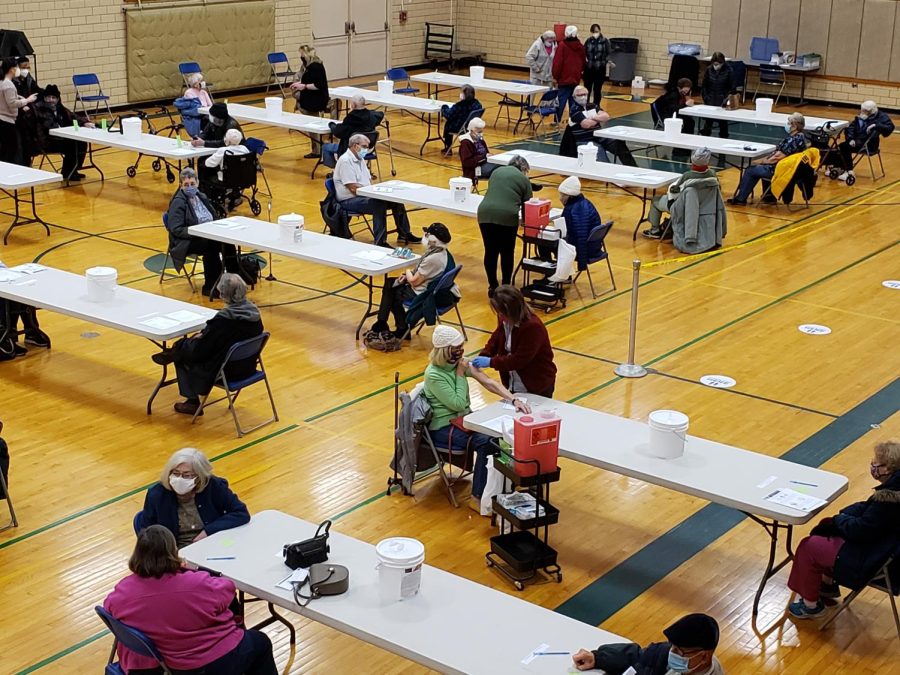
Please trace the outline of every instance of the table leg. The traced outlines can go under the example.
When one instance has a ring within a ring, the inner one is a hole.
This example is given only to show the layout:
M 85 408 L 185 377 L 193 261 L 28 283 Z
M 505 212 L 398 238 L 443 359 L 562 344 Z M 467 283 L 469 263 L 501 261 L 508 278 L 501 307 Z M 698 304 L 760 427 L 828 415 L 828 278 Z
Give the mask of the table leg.
M 14 228 L 22 226 L 37 223 L 41 224 L 44 228 L 48 236 L 50 236 L 50 231 L 49 224 L 37 215 L 36 210 L 36 204 L 35 190 L 34 186 L 30 187 L 30 202 L 32 214 L 31 217 L 23 217 L 21 213 L 20 206 L 22 202 L 29 204 L 28 200 L 20 198 L 18 189 L 14 189 L 11 194 L 5 190 L 1 191 L 13 198 L 15 210 L 13 221 L 8 228 L 4 235 L 3 240 L 5 246 L 8 242 L 8 238 Z
M 797 104 L 799 106 L 806 105 L 805 95 L 806 75 L 806 71 L 801 71 L 800 74 L 801 81 L 800 98 Z
M 152 414 L 152 404 L 156 396 L 161 389 L 177 382 L 177 378 L 167 379 L 168 369 L 168 365 L 162 365 L 162 374 L 160 379 L 154 388 L 147 402 L 146 411 L 148 416 Z M 168 347 L 166 341 L 158 342 L 151 340 L 155 344 L 162 350 L 164 350 Z
M 95 164 L 93 156 L 93 143 L 85 143 L 88 147 L 88 163 L 83 165 L 81 168 L 84 169 L 93 169 L 97 171 L 100 175 L 101 181 L 105 180 L 104 174 L 97 164 Z M 67 179 L 67 186 L 69 183 Z
M 425 147 L 429 142 L 443 141 L 441 132 L 442 120 L 442 116 L 440 112 L 437 113 L 437 123 L 432 122 L 433 112 L 422 116 L 420 119 L 426 122 L 427 128 L 426 137 L 420 148 L 420 156 L 422 155 Z M 436 126 L 437 130 L 437 134 L 432 136 L 432 126 Z
M 762 526 L 770 538 L 770 547 L 767 565 L 762 577 L 754 598 L 752 612 L 754 623 L 759 611 L 759 605 L 762 594 L 768 581 L 772 577 L 793 560 L 794 556 L 792 545 L 793 524 L 784 524 L 774 520 L 769 522 L 751 514 L 746 514 L 752 520 Z M 785 541 L 786 555 L 779 563 L 775 563 L 778 545 L 778 532 L 782 529 L 786 530 L 786 537 Z
M 373 285 L 372 281 L 373 277 L 369 275 L 365 275 L 363 278 L 355 277 L 359 281 L 365 284 L 367 289 L 367 307 L 357 327 L 354 339 L 359 340 L 361 331 L 366 319 L 376 314 L 373 310 Z
M 530 113 L 528 113 L 528 108 L 531 104 L 531 95 L 524 95 L 520 97 L 519 116 L 514 127 L 513 133 L 516 134 L 520 124 L 525 123 L 531 123 L 532 127 L 532 131 L 534 131 L 534 124 Z

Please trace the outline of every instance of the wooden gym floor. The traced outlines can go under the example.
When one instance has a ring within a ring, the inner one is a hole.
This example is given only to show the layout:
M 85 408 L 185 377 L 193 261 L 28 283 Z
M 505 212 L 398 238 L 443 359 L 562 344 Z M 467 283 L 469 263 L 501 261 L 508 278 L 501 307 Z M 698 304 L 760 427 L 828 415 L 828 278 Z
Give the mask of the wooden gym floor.
M 171 410 L 176 390 L 163 390 L 149 418 L 143 404 L 158 374 L 148 341 L 47 312 L 40 315 L 54 348 L 0 365 L 0 414 L 12 455 L 11 487 L 21 526 L 0 534 L 0 673 L 99 673 L 112 642 L 92 610 L 124 574 L 133 542 L 132 517 L 170 452 L 185 445 L 202 448 L 253 512 L 277 508 L 313 521 L 336 517 L 336 529 L 373 543 L 387 535 L 413 535 L 426 543 L 428 562 L 508 593 L 516 592 L 483 564 L 492 528 L 466 508 L 452 510 L 435 479 L 417 484 L 416 497 L 383 496 L 391 451 L 394 372 L 410 387 L 426 366 L 430 329 L 397 354 L 369 353 L 352 339 L 364 292 L 340 272 L 274 258 L 275 282 L 261 282 L 252 294 L 273 337 L 265 357 L 282 420 L 238 440 L 225 407 L 213 408 L 194 426 Z M 685 260 L 668 244 L 630 238 L 640 202 L 614 189 L 585 184 L 602 217 L 617 221 L 608 241 L 619 290 L 592 300 L 584 281 L 569 293 L 569 307 L 545 316 L 559 363 L 558 398 L 640 420 L 656 408 L 675 407 L 691 416 L 691 433 L 771 455 L 785 455 L 850 477 L 850 490 L 829 511 L 866 498 L 873 484 L 867 472 L 870 450 L 877 441 L 900 438 L 897 350 L 900 294 L 881 283 L 899 277 L 896 216 L 900 203 L 900 143 L 892 137 L 883 144 L 887 178 L 872 182 L 864 165 L 853 188 L 822 178 L 810 208 L 765 207 L 730 210 L 726 247 L 713 254 Z M 729 673 L 883 673 L 900 653 L 886 596 L 868 591 L 826 632 L 787 621 L 763 636 L 751 629 L 750 607 L 767 550 L 767 538 L 756 524 L 706 502 L 564 460 L 563 477 L 554 495 L 563 515 L 551 534 L 564 570 L 564 582 L 528 586 L 522 597 L 573 614 L 641 643 L 660 640 L 662 628 L 683 613 L 706 610 L 718 619 L 723 630 L 719 655 Z M 40 213 L 55 224 L 48 239 L 35 225 L 18 229 L 0 255 L 10 265 L 34 260 L 76 272 L 97 264 L 116 266 L 122 284 L 203 304 L 182 279 L 161 285 L 143 262 L 166 248 L 160 217 L 174 188 L 144 160 L 134 180 L 124 175 L 132 153 L 103 151 L 97 159 L 108 179 L 39 191 Z M 297 211 L 315 228 L 323 179 L 309 180 L 308 140 L 274 128 L 250 128 L 271 146 L 262 160 L 274 192 L 273 215 Z M 423 672 L 419 666 L 295 616 L 300 637 L 292 672 Z M 482 246 L 475 221 L 433 212 L 412 213 L 414 228 L 441 220 L 453 231 L 452 253 L 463 266 L 461 310 L 475 351 L 493 326 L 481 264 Z M 398 178 L 443 186 L 458 173 L 458 158 L 443 159 L 434 144 L 418 157 L 425 126 L 408 115 L 390 112 Z M 636 359 L 654 369 L 644 380 L 619 380 L 611 369 L 626 357 L 632 259 L 644 261 Z M 770 582 L 762 604 L 761 625 L 777 621 L 789 598 L 784 572 Z M 486 94 L 489 145 L 522 141 L 495 120 L 497 98 Z M 612 115 L 646 124 L 648 105 L 609 98 L 605 104 Z M 249 422 L 267 412 L 263 398 L 248 391 L 240 405 Z M 725 374 L 738 381 L 731 391 L 699 385 L 703 374 Z M 285 630 L 271 629 L 281 667 L 288 659 Z M 797 331 L 805 322 L 828 325 L 832 334 L 812 337 Z M 852 110 L 809 107 L 803 112 L 849 118 Z M 546 194 L 558 205 L 557 177 L 545 177 Z M 736 186 L 736 169 L 721 173 L 726 194 Z M 599 290 L 606 280 L 599 266 L 594 279 Z

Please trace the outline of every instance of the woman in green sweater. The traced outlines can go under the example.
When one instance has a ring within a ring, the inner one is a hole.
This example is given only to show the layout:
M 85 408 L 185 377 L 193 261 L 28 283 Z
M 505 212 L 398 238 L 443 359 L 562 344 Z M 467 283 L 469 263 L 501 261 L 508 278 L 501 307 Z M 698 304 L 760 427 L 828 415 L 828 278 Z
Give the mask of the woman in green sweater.
M 486 389 L 514 405 L 517 411 L 527 413 L 531 411 L 524 400 L 518 399 L 504 387 L 488 377 L 464 358 L 464 338 L 457 329 L 445 325 L 437 325 L 432 336 L 433 348 L 425 374 L 423 391 L 432 409 L 432 417 L 429 427 L 430 437 L 436 446 L 461 452 L 467 450 L 475 452 L 475 465 L 473 471 L 472 498 L 468 501 L 471 508 L 480 512 L 480 502 L 487 478 L 487 457 L 494 453 L 490 437 L 480 433 L 464 430 L 461 417 L 471 412 L 467 378 L 472 377 Z
M 483 262 L 489 285 L 488 295 L 492 296 L 494 290 L 501 283 L 505 285 L 511 284 L 512 280 L 516 239 L 520 214 L 523 203 L 532 197 L 532 186 L 527 176 L 530 166 L 523 157 L 516 155 L 510 161 L 508 166 L 501 166 L 493 171 L 484 197 L 478 209 L 477 215 L 485 250 Z M 497 273 L 498 256 L 500 260 L 502 281 L 498 282 Z

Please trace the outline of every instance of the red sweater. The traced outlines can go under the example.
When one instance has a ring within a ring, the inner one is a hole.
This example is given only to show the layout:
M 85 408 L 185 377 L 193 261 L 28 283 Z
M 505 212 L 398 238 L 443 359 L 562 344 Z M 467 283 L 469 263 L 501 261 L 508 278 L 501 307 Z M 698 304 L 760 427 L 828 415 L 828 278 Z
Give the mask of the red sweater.
M 528 319 L 512 331 L 511 350 L 507 352 L 505 330 L 501 320 L 480 355 L 492 358 L 490 367 L 498 371 L 505 386 L 509 385 L 509 372 L 513 370 L 517 372 L 528 392 L 540 395 L 549 394 L 555 387 L 556 368 L 553 358 L 553 352 L 546 328 L 538 316 L 532 313 Z
M 558 47 L 552 65 L 552 74 L 558 85 L 565 86 L 579 85 L 586 62 L 586 53 L 583 45 L 576 37 L 565 39 Z
M 145 578 L 133 574 L 120 581 L 104 603 L 104 607 L 118 620 L 145 633 L 152 641 L 170 668 L 185 670 L 201 668 L 235 649 L 243 638 L 244 630 L 236 624 L 234 616 L 228 608 L 235 595 L 235 586 L 230 580 L 199 571 L 185 571 L 166 575 L 159 579 Z M 126 673 L 134 669 L 144 669 L 157 667 L 155 660 L 134 653 L 120 645 L 118 649 L 119 659 Z

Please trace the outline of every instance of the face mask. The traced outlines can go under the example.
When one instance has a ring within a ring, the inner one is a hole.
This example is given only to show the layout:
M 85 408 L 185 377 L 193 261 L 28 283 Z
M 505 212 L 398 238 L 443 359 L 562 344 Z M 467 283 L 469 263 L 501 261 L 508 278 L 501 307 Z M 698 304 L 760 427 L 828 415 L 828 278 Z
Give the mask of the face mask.
M 581 105 L 585 105 L 587 102 L 587 96 L 578 96 L 574 97 L 574 99 L 577 103 Z
M 424 242 L 427 248 L 436 248 L 441 243 L 434 235 L 430 234 L 426 234 L 424 238 Z
M 554 42 L 551 40 L 544 40 L 544 45 L 549 48 L 553 46 Z
M 196 479 L 190 479 L 178 476 L 169 476 L 169 483 L 174 492 L 180 495 L 185 495 L 192 491 L 196 485 Z
M 718 71 L 721 69 L 722 65 L 723 64 L 717 63 L 711 65 L 714 71 Z
M 859 118 L 864 121 L 868 119 L 869 115 L 869 113 L 864 111 L 860 111 Z
M 592 32 L 592 36 L 595 38 L 599 38 L 601 34 L 600 32 Z
M 183 192 L 190 197 L 195 197 L 198 195 L 199 189 L 197 186 L 188 186 L 182 188 Z
M 29 70 L 27 69 L 20 69 L 19 72 L 19 76 L 23 78 L 27 78 L 29 74 Z
M 785 123 L 784 128 L 785 132 L 790 133 L 791 133 L 792 129 L 790 123 Z
M 480 131 L 476 130 L 472 130 L 470 133 L 471 137 L 475 140 L 479 140 L 483 137 L 483 133 Z
M 198 84 L 200 84 L 200 88 L 204 90 L 207 88 L 207 83 L 204 81 L 202 81 Z
M 667 665 L 670 670 L 679 673 L 687 673 L 689 669 L 689 659 L 670 650 L 668 656 Z
M 688 89 L 681 89 L 679 91 L 681 95 L 686 96 L 690 94 L 690 90 Z
M 356 154 L 359 160 L 363 161 L 369 156 L 370 152 L 369 148 L 363 148 L 361 147 Z
M 878 481 L 882 481 L 881 471 L 882 467 L 874 464 L 870 464 L 870 473 L 873 478 Z
M 458 363 L 464 354 L 464 350 L 460 349 L 456 350 L 451 349 L 447 363 L 454 364 Z

